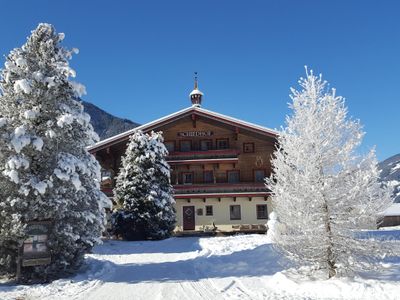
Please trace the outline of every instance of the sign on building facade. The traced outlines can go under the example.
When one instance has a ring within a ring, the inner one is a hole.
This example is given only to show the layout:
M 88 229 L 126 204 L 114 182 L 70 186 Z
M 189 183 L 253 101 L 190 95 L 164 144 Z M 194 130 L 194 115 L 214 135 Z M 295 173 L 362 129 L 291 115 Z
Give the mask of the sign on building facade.
M 179 132 L 176 134 L 180 137 L 206 137 L 211 136 L 213 135 L 213 131 L 181 131 L 183 132 Z

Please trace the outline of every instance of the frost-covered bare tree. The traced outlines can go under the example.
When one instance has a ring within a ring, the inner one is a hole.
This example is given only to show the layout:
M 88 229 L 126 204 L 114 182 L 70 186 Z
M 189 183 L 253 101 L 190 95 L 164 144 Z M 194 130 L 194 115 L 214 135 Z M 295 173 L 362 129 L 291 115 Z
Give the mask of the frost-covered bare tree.
M 58 34 L 51 24 L 39 24 L 22 47 L 12 50 L 6 58 L 5 67 L 1 72 L 0 89 L 0 186 L 0 273 L 15 274 L 18 250 L 26 237 L 24 230 L 27 222 L 49 220 L 52 224 L 52 230 L 48 238 L 48 247 L 53 256 L 50 265 L 23 268 L 23 278 L 40 278 L 49 279 L 60 276 L 75 270 L 81 265 L 84 256 L 100 239 L 104 224 L 104 206 L 108 205 L 108 200 L 99 188 L 100 170 L 98 161 L 85 149 L 99 138 L 94 132 L 88 115 L 83 111 L 83 107 L 79 101 L 79 95 L 83 90 L 83 86 L 70 80 L 76 73 L 69 65 L 69 60 L 74 52 L 60 46 L 65 34 Z
M 359 122 L 349 118 L 343 98 L 336 95 L 335 89 L 328 90 L 326 81 L 306 70 L 306 78 L 301 78 L 299 82 L 301 90 L 292 89 L 291 93 L 293 115 L 286 118 L 287 127 L 281 132 L 273 159 L 273 174 L 266 184 L 273 191 L 272 202 L 274 211 L 280 224 L 270 229 L 278 231 L 272 235 L 277 246 L 289 257 L 301 265 L 311 265 L 318 269 L 326 269 L 329 277 L 371 267 L 379 263 L 375 257 L 390 254 L 393 245 L 389 242 L 371 240 L 361 234 L 359 230 L 376 228 L 379 217 L 378 213 L 383 211 L 391 204 L 390 191 L 378 182 L 379 175 L 374 150 L 365 156 L 359 156 L 356 151 L 364 135 Z

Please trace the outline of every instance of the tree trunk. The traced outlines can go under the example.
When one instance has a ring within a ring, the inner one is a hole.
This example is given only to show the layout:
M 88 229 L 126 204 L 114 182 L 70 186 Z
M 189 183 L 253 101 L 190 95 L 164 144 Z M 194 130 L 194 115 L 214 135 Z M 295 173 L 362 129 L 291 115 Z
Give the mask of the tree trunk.
M 327 256 L 326 260 L 328 265 L 328 275 L 330 279 L 336 275 L 336 270 L 335 261 L 333 257 L 333 253 L 332 248 L 333 250 L 332 236 L 330 220 L 330 217 L 328 208 L 325 198 L 324 200 L 325 202 L 323 207 L 325 215 L 325 227 L 328 237 L 329 242 L 328 243 L 327 252 Z
M 336 270 L 335 261 L 333 257 L 333 249 L 332 234 L 330 218 L 330 213 L 328 207 L 328 205 L 324 191 L 324 184 L 322 181 L 322 195 L 324 203 L 323 206 L 323 213 L 325 216 L 325 228 L 328 238 L 328 246 L 326 251 L 327 253 L 326 261 L 328 266 L 328 278 L 333 278 L 336 274 Z M 325 177 L 322 165 L 320 161 L 319 171 L 321 178 Z

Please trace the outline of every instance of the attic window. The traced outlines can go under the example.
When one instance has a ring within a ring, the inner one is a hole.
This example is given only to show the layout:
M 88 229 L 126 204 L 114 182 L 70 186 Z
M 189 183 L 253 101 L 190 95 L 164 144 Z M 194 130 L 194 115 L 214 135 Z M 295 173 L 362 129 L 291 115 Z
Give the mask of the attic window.
M 254 153 L 254 143 L 243 143 L 243 152 L 246 153 Z
M 217 149 L 228 149 L 229 147 L 229 139 L 217 139 L 216 142 Z
M 164 143 L 166 148 L 168 151 L 170 153 L 175 151 L 175 142 L 173 141 L 165 141 Z

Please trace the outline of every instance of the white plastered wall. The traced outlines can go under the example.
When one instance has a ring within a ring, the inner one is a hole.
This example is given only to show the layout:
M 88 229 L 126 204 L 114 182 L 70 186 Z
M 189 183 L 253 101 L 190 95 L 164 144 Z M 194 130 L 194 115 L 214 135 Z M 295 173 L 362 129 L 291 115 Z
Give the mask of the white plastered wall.
M 272 211 L 272 208 L 270 199 L 266 200 L 262 197 L 252 197 L 250 202 L 248 197 L 236 197 L 236 201 L 232 198 L 220 198 L 220 202 L 217 198 L 206 198 L 206 201 L 198 198 L 191 198 L 189 203 L 187 199 L 176 199 L 177 220 L 176 231 L 183 231 L 182 211 L 184 206 L 195 206 L 195 230 L 203 230 L 203 226 L 210 226 L 211 228 L 213 221 L 218 231 L 233 231 L 232 225 L 247 225 L 266 224 L 268 219 L 257 219 L 256 205 L 263 204 L 263 205 L 267 204 L 268 214 Z M 230 220 L 230 205 L 241 205 L 241 220 Z M 213 216 L 206 216 L 206 206 L 211 205 L 213 206 Z M 203 209 L 203 215 L 198 215 L 198 209 Z

